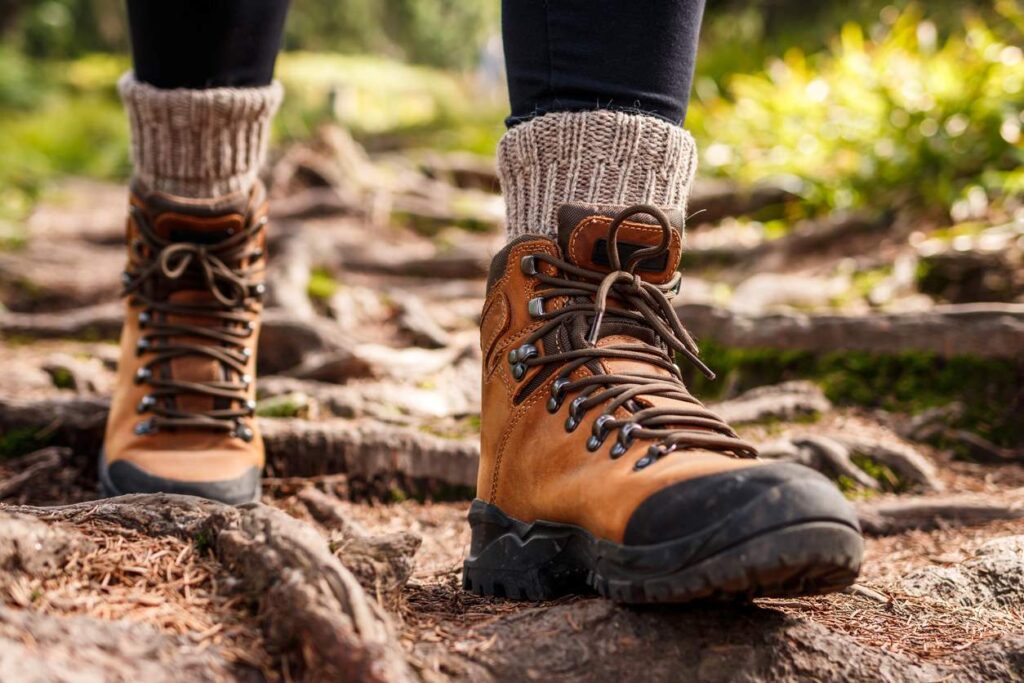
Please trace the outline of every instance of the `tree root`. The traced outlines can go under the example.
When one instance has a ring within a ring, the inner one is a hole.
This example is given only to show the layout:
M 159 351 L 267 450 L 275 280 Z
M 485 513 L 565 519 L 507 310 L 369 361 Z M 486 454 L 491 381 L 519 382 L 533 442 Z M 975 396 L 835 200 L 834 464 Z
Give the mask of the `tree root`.
M 966 353 L 985 358 L 1019 358 L 1024 344 L 1024 304 L 967 304 L 938 306 L 927 312 L 857 315 L 777 313 L 760 315 L 744 315 L 711 305 L 682 303 L 676 307 L 682 321 L 696 337 L 711 340 L 728 347 L 749 349 L 764 348 L 818 352 L 852 350 L 892 354 L 907 352 L 931 352 L 943 357 L 952 357 Z
M 375 595 L 380 602 L 390 609 L 395 609 L 400 601 L 401 590 L 406 584 L 414 569 L 413 557 L 423 541 L 418 535 L 410 532 L 400 532 L 382 535 L 370 535 L 356 523 L 346 517 L 336 499 L 310 486 L 299 492 L 297 497 L 320 524 L 330 530 L 330 546 L 333 552 L 356 577 L 365 589 Z
M 430 480 L 453 486 L 469 487 L 475 485 L 480 446 L 475 441 L 447 439 L 411 428 L 389 425 L 372 420 L 331 420 L 316 422 L 294 419 L 261 419 L 260 424 L 266 446 L 268 475 L 277 477 L 308 476 L 343 473 L 357 479 L 396 476 L 417 480 Z M 94 458 L 100 451 L 109 400 L 84 397 L 61 398 L 25 401 L 0 398 L 0 433 L 19 432 L 32 451 L 45 446 L 67 446 L 79 457 Z
M 951 497 L 931 497 L 903 500 L 864 501 L 857 504 L 858 517 L 864 533 L 874 536 L 894 535 L 912 530 L 928 531 L 947 526 L 972 526 L 998 521 L 1024 518 L 1024 501 L 1015 501 L 1008 503 L 994 503 L 975 496 L 955 496 Z
M 147 625 L 121 621 L 113 622 L 83 616 L 59 617 L 0 607 L 0 680 L 24 683 L 80 683 L 84 681 L 145 681 L 149 683 L 221 683 L 246 679 L 237 668 L 218 656 L 216 647 L 205 647 L 192 643 L 186 637 L 164 634 Z
M 833 406 L 818 386 L 810 382 L 802 381 L 792 381 L 774 385 L 759 387 L 748 391 L 733 399 L 707 406 L 730 423 L 737 424 L 756 422 L 770 419 L 787 420 L 829 412 Z
M 407 681 L 414 678 L 381 610 L 366 595 L 356 579 L 331 552 L 325 539 L 312 527 L 276 509 L 257 504 L 232 507 L 188 497 L 165 495 L 131 495 L 94 503 L 48 508 L 16 507 L 11 510 L 46 520 L 75 522 L 104 521 L 152 535 L 175 535 L 211 547 L 220 561 L 238 578 L 238 589 L 258 598 L 264 633 L 270 646 L 286 651 L 294 650 L 305 666 L 308 680 Z
M 907 445 L 896 441 L 888 442 L 838 435 L 815 434 L 798 436 L 766 444 L 759 448 L 762 457 L 797 462 L 817 470 L 836 480 L 843 478 L 861 487 L 875 491 L 885 490 L 900 491 L 907 489 L 932 492 L 944 490 L 944 484 L 938 479 L 935 467 L 924 455 Z M 858 456 L 882 467 L 877 479 L 866 471 L 867 464 L 857 462 Z

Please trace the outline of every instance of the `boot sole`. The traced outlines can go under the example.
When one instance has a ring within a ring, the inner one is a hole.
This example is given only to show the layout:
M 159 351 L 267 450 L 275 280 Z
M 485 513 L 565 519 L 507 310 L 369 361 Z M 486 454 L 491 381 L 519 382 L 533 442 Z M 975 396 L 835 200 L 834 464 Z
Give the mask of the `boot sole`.
M 252 482 L 253 477 L 247 474 L 232 480 L 212 482 L 187 482 L 154 476 L 137 469 L 135 475 L 139 481 L 140 486 L 133 486 L 131 490 L 122 491 L 113 483 L 103 449 L 99 456 L 98 474 L 100 494 L 105 498 L 137 493 L 163 493 L 195 496 L 232 505 L 259 502 L 262 494 L 262 488 L 257 473 L 254 488 Z
M 541 521 L 527 524 L 505 515 L 499 508 L 478 499 L 473 502 L 469 515 L 475 552 L 464 562 L 463 587 L 476 594 L 537 601 L 573 594 L 595 593 L 623 604 L 681 603 L 699 599 L 744 599 L 814 595 L 838 591 L 852 584 L 858 575 L 863 552 L 863 540 L 857 528 L 838 520 L 802 520 L 735 540 L 724 549 L 705 557 L 699 554 L 700 539 L 684 538 L 655 545 L 627 546 L 596 538 L 581 527 Z

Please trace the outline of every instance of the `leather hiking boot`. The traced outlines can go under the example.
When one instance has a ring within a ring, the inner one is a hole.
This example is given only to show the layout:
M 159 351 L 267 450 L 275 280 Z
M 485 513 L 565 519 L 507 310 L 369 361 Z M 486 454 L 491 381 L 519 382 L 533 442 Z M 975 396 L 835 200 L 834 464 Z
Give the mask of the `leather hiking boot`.
M 101 487 L 105 495 L 160 492 L 195 495 L 234 504 L 258 500 L 264 455 L 262 441 L 255 420 L 255 357 L 264 288 L 266 203 L 264 188 L 259 184 L 250 192 L 212 200 L 187 199 L 133 188 L 127 229 L 128 259 L 124 275 L 125 311 L 117 383 L 108 420 L 100 466 Z
M 464 587 L 478 593 L 536 600 L 592 590 L 623 603 L 680 602 L 698 598 L 780 596 L 829 592 L 851 585 L 858 573 L 863 544 L 854 510 L 827 478 L 801 465 L 757 460 L 756 450 L 688 392 L 675 361 L 678 356 L 710 374 L 669 302 L 680 285 L 681 214 L 643 205 L 624 209 L 566 204 L 559 211 L 559 240 L 527 235 L 514 240 L 493 259 L 481 325 L 483 360 L 482 444 L 477 496 L 469 513 L 472 535 L 470 554 L 464 565 Z

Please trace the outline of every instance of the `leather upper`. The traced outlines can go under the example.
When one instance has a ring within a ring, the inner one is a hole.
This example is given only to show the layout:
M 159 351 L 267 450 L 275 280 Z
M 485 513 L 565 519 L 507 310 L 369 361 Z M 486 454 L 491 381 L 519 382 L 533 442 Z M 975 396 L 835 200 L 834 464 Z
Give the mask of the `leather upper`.
M 527 523 L 539 520 L 578 525 L 600 538 L 621 543 L 633 512 L 651 495 L 680 482 L 724 472 L 760 466 L 760 461 L 710 450 L 677 450 L 640 471 L 634 467 L 654 441 L 638 438 L 620 458 L 608 457 L 612 440 L 593 452 L 586 448 L 599 408 L 586 412 L 580 425 L 571 432 L 566 429 L 567 403 L 552 415 L 547 404 L 557 372 L 551 373 L 525 396 L 523 387 L 533 387 L 544 367 L 533 367 L 517 380 L 507 356 L 545 323 L 528 310 L 542 283 L 523 266 L 523 257 L 542 253 L 591 269 L 607 271 L 594 247 L 607 236 L 611 215 L 601 215 L 594 206 L 560 212 L 573 223 L 564 226 L 560 242 L 541 236 L 527 236 L 513 241 L 495 258 L 481 320 L 481 345 L 483 353 L 483 399 L 481 433 L 481 461 L 477 485 L 477 496 L 501 508 L 505 513 Z M 641 264 L 636 272 L 647 280 L 661 284 L 668 282 L 677 270 L 682 235 L 672 231 L 667 260 Z M 630 243 L 639 246 L 657 244 L 663 237 L 662 230 L 639 220 L 626 220 L 619 229 L 620 255 Z M 639 371 L 654 375 L 669 375 L 664 370 L 632 360 L 601 359 L 604 373 Z M 544 311 L 550 312 L 569 303 L 565 298 L 546 298 Z M 557 270 L 544 261 L 532 260 L 538 272 L 554 276 Z M 659 396 L 637 398 L 646 407 L 670 400 Z M 585 365 L 569 376 L 574 380 L 593 372 Z M 611 335 L 600 338 L 598 346 L 623 340 Z M 544 349 L 540 340 L 540 354 L 557 353 L 558 349 Z M 619 408 L 615 417 L 629 417 L 626 408 Z
M 134 296 L 125 296 L 125 314 L 121 337 L 117 380 L 105 434 L 104 453 L 107 464 L 126 460 L 150 475 L 182 482 L 216 482 L 237 478 L 264 464 L 263 444 L 255 418 L 250 414 L 239 419 L 239 424 L 251 430 L 251 439 L 243 439 L 232 432 L 182 427 L 166 428 L 139 434 L 136 427 L 153 415 L 144 408 L 144 399 L 154 392 L 150 385 L 136 377 L 160 349 L 138 350 L 138 342 L 144 337 L 147 321 L 186 325 L 249 328 L 249 335 L 239 343 L 249 354 L 244 366 L 248 381 L 245 399 L 255 404 L 255 363 L 261 305 L 257 297 L 247 300 L 249 311 L 237 322 L 230 323 L 201 316 L 150 313 Z M 168 239 L 183 232 L 198 240 L 209 234 L 211 240 L 234 234 L 266 216 L 267 210 L 263 188 L 258 185 L 251 193 L 226 197 L 213 202 L 172 197 L 135 188 L 129 202 L 146 217 L 155 232 Z M 240 373 L 214 358 L 185 354 L 151 367 L 154 376 L 188 382 L 241 382 Z M 166 407 L 185 412 L 200 412 L 228 406 L 227 400 L 187 391 L 172 397 L 158 398 Z M 162 300 L 184 305 L 210 301 L 211 294 L 199 288 L 168 286 Z M 130 215 L 127 224 L 128 259 L 126 273 L 140 269 L 140 226 Z M 252 246 L 259 257 L 246 259 L 242 265 L 252 269 L 254 282 L 262 282 L 265 259 L 265 231 L 260 230 Z M 171 341 L 176 344 L 207 344 L 210 340 L 178 334 Z

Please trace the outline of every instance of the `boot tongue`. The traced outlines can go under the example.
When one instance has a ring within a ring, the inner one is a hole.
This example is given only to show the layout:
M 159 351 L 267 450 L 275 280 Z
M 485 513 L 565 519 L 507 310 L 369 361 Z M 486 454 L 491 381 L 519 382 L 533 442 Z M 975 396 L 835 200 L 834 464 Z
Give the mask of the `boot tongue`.
M 582 268 L 604 273 L 612 272 L 608 252 L 608 230 L 614 218 L 625 206 L 570 203 L 560 206 L 558 213 L 558 240 L 564 257 L 570 262 Z M 646 259 L 639 264 L 635 271 L 641 278 L 654 284 L 664 284 L 670 281 L 678 268 L 682 248 L 683 222 L 682 212 L 674 209 L 664 209 L 672 228 L 668 251 L 660 255 Z M 659 245 L 663 238 L 663 229 L 654 218 L 645 214 L 637 213 L 621 224 L 616 238 L 620 262 L 624 267 L 630 255 L 641 249 Z
M 215 200 L 198 200 L 157 193 L 153 193 L 146 198 L 147 209 L 152 217 L 154 232 L 165 239 L 177 242 L 188 242 L 206 244 L 215 244 L 234 235 L 245 228 L 246 214 L 250 205 L 250 197 L 239 193 Z

